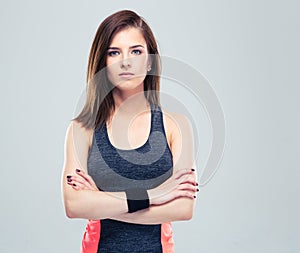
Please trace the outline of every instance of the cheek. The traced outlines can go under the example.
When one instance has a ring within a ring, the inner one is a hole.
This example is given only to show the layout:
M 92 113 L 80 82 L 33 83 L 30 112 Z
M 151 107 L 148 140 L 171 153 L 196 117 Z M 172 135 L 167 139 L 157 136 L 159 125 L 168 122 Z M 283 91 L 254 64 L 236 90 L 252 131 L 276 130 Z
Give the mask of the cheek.
M 107 60 L 106 63 L 107 74 L 110 79 L 113 78 L 114 78 L 114 76 L 117 72 L 118 74 L 118 64 L 113 60 Z
M 106 61 L 106 68 L 108 69 L 112 69 L 114 66 L 115 65 L 113 60 L 112 60 L 108 58 Z
M 107 77 L 110 82 L 115 85 L 117 82 L 118 81 L 115 72 L 116 74 L 116 72 L 113 67 L 114 66 L 107 66 L 106 73 L 107 73 Z
M 140 56 L 142 57 L 137 57 L 138 61 L 138 64 L 142 67 L 146 67 L 147 66 L 147 62 L 148 58 L 147 56 Z
M 138 73 L 142 74 L 146 72 L 147 72 L 147 58 L 145 55 L 144 57 L 140 56 L 141 57 L 137 57 L 133 59 L 133 66 L 137 71 Z

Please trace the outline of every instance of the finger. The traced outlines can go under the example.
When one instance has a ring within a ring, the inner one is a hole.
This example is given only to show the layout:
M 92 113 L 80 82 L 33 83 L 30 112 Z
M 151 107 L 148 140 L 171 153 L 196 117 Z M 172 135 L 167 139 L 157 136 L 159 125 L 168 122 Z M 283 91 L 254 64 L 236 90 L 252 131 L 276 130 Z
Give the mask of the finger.
M 200 191 L 198 187 L 188 183 L 184 183 L 186 184 L 181 184 L 176 188 L 179 190 L 188 190 L 193 192 L 197 192 Z
M 195 194 L 200 191 L 197 187 L 191 184 L 187 183 L 179 185 L 176 187 L 170 192 L 168 194 L 171 198 L 170 200 L 181 197 L 187 197 L 192 199 L 195 198 L 196 195 Z
M 196 196 L 194 192 L 192 191 L 182 190 L 178 190 L 180 191 L 176 191 L 175 196 L 175 198 L 185 197 L 193 199 L 197 197 Z
M 85 190 L 85 186 L 83 184 L 79 183 L 71 182 L 67 182 L 73 189 L 78 190 Z
M 177 180 L 179 183 L 180 184 L 184 183 L 188 183 L 198 186 L 197 179 L 195 175 L 196 174 L 191 174 L 183 176 Z
M 78 184 L 79 186 L 79 184 L 84 186 L 85 189 L 90 189 L 94 188 L 81 176 L 79 175 L 70 175 L 68 176 L 67 177 L 67 181 L 70 183 Z M 83 187 L 78 187 L 82 189 Z
M 196 185 L 195 180 L 191 180 L 193 179 L 190 177 L 185 176 L 181 176 L 179 179 L 175 180 L 174 179 L 170 181 L 166 184 L 160 186 L 161 190 L 166 193 L 168 193 L 172 191 L 175 191 L 173 190 L 178 188 L 177 187 L 181 184 L 188 183 L 192 185 Z
M 83 189 L 81 188 L 92 190 L 94 189 L 92 185 L 83 178 L 80 176 L 75 175 L 73 176 L 67 180 L 68 182 L 82 185 L 84 186 L 79 188 Z
M 195 170 L 192 168 L 184 168 L 186 169 L 181 169 L 176 172 L 174 176 L 176 180 L 177 179 L 178 179 L 183 176 L 186 175 L 193 173 Z
M 81 176 L 86 180 L 93 186 L 97 188 L 97 186 L 91 176 L 85 173 L 85 171 L 78 169 L 76 169 L 76 173 Z

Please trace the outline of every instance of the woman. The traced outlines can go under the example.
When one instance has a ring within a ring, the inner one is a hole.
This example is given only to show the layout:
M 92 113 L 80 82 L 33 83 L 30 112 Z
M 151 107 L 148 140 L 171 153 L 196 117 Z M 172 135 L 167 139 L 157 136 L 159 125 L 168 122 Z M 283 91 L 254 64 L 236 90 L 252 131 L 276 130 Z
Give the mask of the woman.
M 90 51 L 87 75 L 87 96 L 85 106 L 81 112 L 70 124 L 67 130 L 65 142 L 65 158 L 62 187 L 66 215 L 70 218 L 83 218 L 89 220 L 82 244 L 81 252 L 87 253 L 106 252 L 158 252 L 170 253 L 174 252 L 171 221 L 188 220 L 192 218 L 197 189 L 196 176 L 194 166 L 192 130 L 186 118 L 181 115 L 170 114 L 163 110 L 159 102 L 160 60 L 156 42 L 151 29 L 143 19 L 133 11 L 125 10 L 114 13 L 105 19 L 98 28 Z

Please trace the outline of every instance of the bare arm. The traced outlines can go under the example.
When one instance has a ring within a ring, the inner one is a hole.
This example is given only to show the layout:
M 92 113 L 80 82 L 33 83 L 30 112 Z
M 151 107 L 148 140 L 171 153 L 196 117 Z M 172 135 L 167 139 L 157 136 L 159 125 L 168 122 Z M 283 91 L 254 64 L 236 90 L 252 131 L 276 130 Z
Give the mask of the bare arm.
M 81 127 L 80 127 L 78 123 L 72 122 L 69 126 L 66 133 L 64 155 L 64 162 L 62 180 L 63 197 L 65 209 L 67 217 L 72 218 L 101 219 L 105 219 L 112 215 L 118 215 L 128 212 L 125 194 L 124 192 L 119 192 L 112 195 L 99 191 L 86 190 L 82 191 L 74 191 L 71 186 L 67 184 L 66 177 L 75 173 L 75 169 L 79 168 L 79 169 L 87 173 L 87 160 L 89 145 L 89 140 L 87 132 Z
M 116 217 L 119 215 L 124 215 L 128 213 L 127 201 L 125 192 L 115 192 L 112 194 L 100 191 L 99 192 L 91 177 L 87 173 L 87 161 L 89 145 L 89 140 L 87 132 L 76 123 L 72 122 L 67 130 L 65 144 L 65 160 L 62 178 L 63 196 L 66 214 L 69 218 L 82 218 L 95 220 Z M 189 175 L 191 174 L 191 169 L 181 169 L 168 180 L 169 184 L 174 186 L 172 190 L 165 193 L 163 185 L 149 191 L 150 204 L 157 205 L 167 203 L 177 198 L 182 197 L 193 199 L 195 188 L 193 185 L 194 181 Z M 73 175 L 73 182 L 67 182 L 67 176 Z M 74 172 L 78 167 L 82 172 Z M 158 197 L 159 193 L 164 192 L 163 196 Z M 76 179 L 76 173 L 80 175 L 80 177 Z M 74 186 L 74 182 L 79 185 Z M 83 190 L 77 191 L 80 189 L 85 189 Z
M 188 169 L 185 175 L 181 173 L 181 183 L 173 186 L 187 195 L 176 196 L 173 200 L 159 205 L 151 205 L 150 208 L 133 213 L 129 213 L 125 212 L 117 215 L 111 214 L 109 215 L 111 219 L 140 224 L 156 224 L 179 220 L 188 220 L 192 218 L 195 200 L 190 195 L 197 191 L 196 182 L 196 174 Z M 194 159 L 193 154 L 193 135 L 191 127 L 187 119 L 181 116 L 177 116 L 174 120 L 176 123 L 172 129 L 172 136 L 170 146 L 173 155 L 174 167 L 174 173 L 172 177 L 176 174 L 180 175 L 180 168 L 192 167 Z M 73 188 L 77 190 L 92 189 L 93 180 L 80 172 L 80 178 L 74 177 L 75 182 L 79 185 Z M 156 189 L 148 191 L 150 198 L 154 198 L 157 193 Z M 166 187 L 161 189 L 161 192 L 166 191 L 170 188 L 166 182 Z M 85 181 L 82 177 L 87 178 Z
M 190 220 L 192 217 L 192 212 L 189 211 L 187 206 L 184 206 L 186 203 L 184 198 L 180 198 L 164 204 L 157 206 L 150 206 L 150 208 L 133 213 L 127 213 L 114 216 L 116 217 L 111 217 L 111 219 L 127 222 L 139 224 L 160 224 L 168 222 L 183 220 Z

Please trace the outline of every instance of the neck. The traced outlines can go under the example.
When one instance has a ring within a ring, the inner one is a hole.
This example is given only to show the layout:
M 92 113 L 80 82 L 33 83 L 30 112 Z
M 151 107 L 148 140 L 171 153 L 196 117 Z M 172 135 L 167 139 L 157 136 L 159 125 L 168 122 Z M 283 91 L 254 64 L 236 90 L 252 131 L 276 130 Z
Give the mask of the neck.
M 113 97 L 115 104 L 115 109 L 122 113 L 130 114 L 134 114 L 141 111 L 146 110 L 148 107 L 148 102 L 146 98 L 145 98 L 143 86 L 142 84 L 135 89 L 127 90 L 114 89 L 113 92 Z

